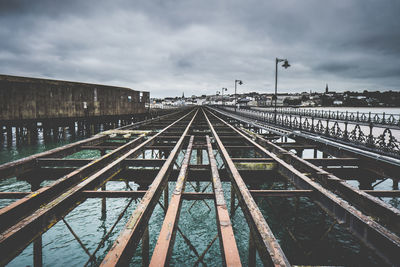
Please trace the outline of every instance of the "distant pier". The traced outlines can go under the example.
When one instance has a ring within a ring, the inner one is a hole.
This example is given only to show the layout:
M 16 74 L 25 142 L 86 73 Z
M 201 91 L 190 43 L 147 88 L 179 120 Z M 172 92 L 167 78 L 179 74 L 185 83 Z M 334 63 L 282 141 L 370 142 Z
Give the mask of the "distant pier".
M 70 135 L 81 134 L 90 135 L 101 130 L 111 129 L 125 125 L 145 119 L 148 114 L 149 92 L 132 90 L 128 88 L 66 81 L 0 75 L 0 141 L 11 143 L 14 137 L 18 141 L 25 139 L 29 142 L 37 139 L 39 130 L 43 132 L 43 139 L 51 135 L 57 138 L 64 135 L 67 130 Z

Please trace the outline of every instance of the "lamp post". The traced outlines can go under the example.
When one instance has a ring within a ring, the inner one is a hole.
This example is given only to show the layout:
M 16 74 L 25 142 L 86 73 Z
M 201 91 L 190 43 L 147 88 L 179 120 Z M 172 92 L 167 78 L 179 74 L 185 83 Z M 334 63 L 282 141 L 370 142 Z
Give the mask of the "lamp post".
M 276 58 L 276 62 L 275 67 L 276 67 L 275 76 L 275 91 L 274 98 L 275 102 L 274 109 L 274 122 L 276 125 L 277 109 L 277 88 L 278 70 L 278 63 L 281 62 L 285 62 L 282 64 L 282 68 L 283 66 L 286 70 L 289 66 L 290 68 L 290 64 L 289 64 L 287 59 L 282 59 Z
M 235 111 L 236 113 L 237 103 L 237 84 L 238 82 L 240 86 L 241 85 L 244 83 L 240 80 L 235 80 Z
M 220 91 L 216 91 L 216 101 L 218 104 L 218 96 L 220 93 Z
M 224 91 L 227 91 L 227 88 L 222 88 L 222 105 L 224 105 L 224 96 L 223 98 Z

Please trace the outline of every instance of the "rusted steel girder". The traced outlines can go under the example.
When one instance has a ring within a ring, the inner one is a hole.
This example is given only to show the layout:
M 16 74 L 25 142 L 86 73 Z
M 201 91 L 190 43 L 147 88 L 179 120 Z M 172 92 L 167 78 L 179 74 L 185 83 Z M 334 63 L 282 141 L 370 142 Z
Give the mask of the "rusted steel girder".
M 235 192 L 238 197 L 239 203 L 245 217 L 248 223 L 250 230 L 253 235 L 259 255 L 264 264 L 265 265 L 286 266 L 290 266 L 290 264 L 282 250 L 278 242 L 274 236 L 265 219 L 251 195 L 247 187 L 220 139 L 212 124 L 204 111 L 203 112 L 217 144 L 220 153 L 226 167 L 231 178 L 231 182 L 234 186 Z
M 17 255 L 29 244 L 36 238 L 46 231 L 71 210 L 85 199 L 83 191 L 96 189 L 119 173 L 123 167 L 123 162 L 126 158 L 137 156 L 145 146 L 150 144 L 160 135 L 191 114 L 190 113 L 185 115 L 150 138 L 133 149 L 127 152 L 118 158 L 111 162 L 107 162 L 107 166 L 89 177 L 82 177 L 82 181 L 78 184 L 63 192 L 57 198 L 42 206 L 30 215 L 6 230 L 0 236 L 0 251 L 3 251 L 0 255 L 0 265 L 4 265 Z
M 256 142 L 260 144 L 279 155 L 279 157 L 289 164 L 294 166 L 302 172 L 311 173 L 314 178 L 322 184 L 336 192 L 343 198 L 359 208 L 367 214 L 373 216 L 377 221 L 398 234 L 400 231 L 400 210 L 386 203 L 380 199 L 352 186 L 345 181 L 317 166 L 307 159 L 303 159 L 292 153 L 254 133 L 246 133 L 250 134 L 256 138 Z M 336 160 L 340 162 L 340 159 L 332 159 Z
M 273 153 L 268 151 L 263 147 L 238 130 L 214 114 L 212 115 L 238 133 L 251 143 L 266 156 L 273 158 L 278 164 L 278 169 L 279 173 L 288 178 L 293 184 L 301 189 L 310 190 L 314 190 L 313 199 L 318 205 L 342 224 L 347 227 L 351 233 L 367 246 L 376 252 L 376 254 L 389 264 L 397 264 L 400 251 L 400 238 L 395 234 L 371 219 L 370 217 L 365 215 L 354 207 L 317 183 L 313 181 L 308 177 L 283 160 Z
M 158 238 L 150 263 L 150 266 L 156 267 L 157 266 L 165 266 L 169 265 L 170 258 L 172 253 L 176 234 L 177 227 L 179 219 L 182 201 L 182 193 L 184 192 L 188 171 L 188 166 L 190 162 L 190 158 L 192 153 L 192 148 L 193 144 L 194 136 L 191 136 L 189 143 L 187 147 L 184 159 L 181 166 L 179 175 L 176 184 L 175 188 L 171 197 L 161 229 Z
M 42 158 L 38 159 L 38 167 L 42 167 L 40 168 L 47 167 L 45 168 L 52 167 L 81 167 L 88 164 L 94 160 L 92 159 L 67 159 L 47 158 Z M 162 165 L 165 161 L 164 159 L 145 159 L 139 158 L 141 159 L 128 159 L 124 160 L 124 163 L 127 167 L 132 166 L 137 167 L 141 166 L 150 167 L 161 167 Z
M 214 192 L 214 200 L 216 212 L 216 218 L 218 229 L 222 259 L 225 266 L 241 266 L 240 255 L 237 247 L 231 222 L 224 197 L 221 180 L 220 180 L 216 161 L 214 156 L 212 147 L 210 139 L 208 135 L 206 137 L 209 160 L 211 167 L 213 188 Z
M 103 260 L 100 266 L 122 266 L 127 265 L 129 260 L 135 251 L 153 211 L 162 192 L 163 188 L 168 181 L 168 177 L 178 154 L 183 144 L 184 139 L 188 132 L 198 112 L 196 109 L 196 112 L 186 127 L 174 148 L 169 155 L 166 161 L 160 170 L 143 198 L 135 210 L 112 247 Z

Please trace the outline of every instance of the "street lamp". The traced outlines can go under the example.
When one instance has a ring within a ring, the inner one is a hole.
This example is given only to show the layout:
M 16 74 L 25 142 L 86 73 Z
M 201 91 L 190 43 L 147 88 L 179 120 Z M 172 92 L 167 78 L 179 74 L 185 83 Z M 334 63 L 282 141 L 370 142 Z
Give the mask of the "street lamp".
M 289 64 L 287 59 L 282 59 L 276 58 L 276 64 L 275 81 L 275 93 L 274 98 L 275 102 L 274 109 L 274 122 L 276 125 L 277 109 L 277 85 L 278 73 L 278 69 L 277 67 L 279 62 L 285 62 L 282 64 L 282 68 L 283 66 L 286 70 L 289 66 L 290 68 L 290 64 Z
M 236 94 L 237 90 L 237 84 L 238 82 L 240 86 L 241 85 L 244 83 L 240 80 L 235 80 L 235 111 L 236 113 L 237 103 L 237 92 Z
M 227 88 L 222 88 L 222 105 L 224 105 L 224 96 L 223 98 L 224 91 L 227 91 Z

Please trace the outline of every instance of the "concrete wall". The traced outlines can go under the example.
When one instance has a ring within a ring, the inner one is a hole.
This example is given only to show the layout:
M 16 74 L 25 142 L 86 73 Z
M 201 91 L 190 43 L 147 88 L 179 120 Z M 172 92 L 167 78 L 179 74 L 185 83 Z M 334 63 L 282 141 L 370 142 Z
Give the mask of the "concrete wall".
M 5 75 L 0 75 L 0 120 L 36 120 L 60 118 L 73 118 L 89 116 L 110 116 L 146 113 L 145 105 L 149 100 L 149 92 L 142 92 L 133 90 L 128 88 L 62 81 L 11 76 Z M 84 108 L 86 102 L 87 109 Z

